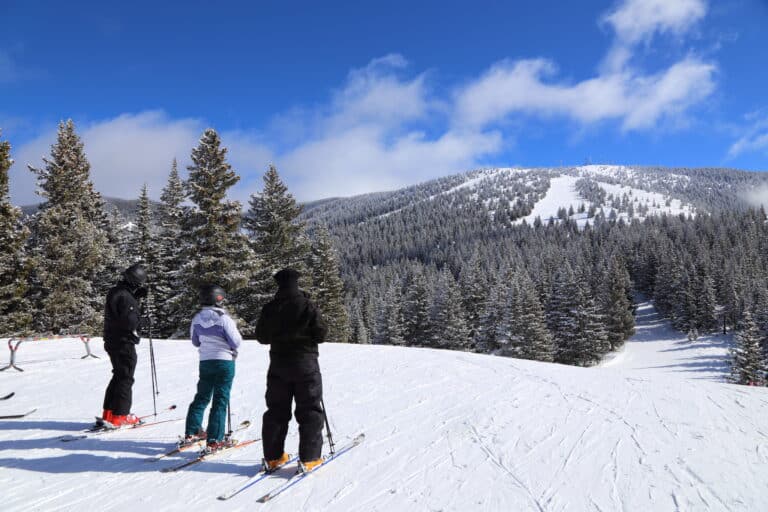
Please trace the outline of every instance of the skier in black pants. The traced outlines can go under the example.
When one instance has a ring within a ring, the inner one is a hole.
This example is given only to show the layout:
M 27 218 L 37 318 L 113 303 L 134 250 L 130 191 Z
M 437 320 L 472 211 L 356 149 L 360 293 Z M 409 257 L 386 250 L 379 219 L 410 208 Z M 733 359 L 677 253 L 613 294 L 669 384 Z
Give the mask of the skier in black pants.
M 132 402 L 132 389 L 137 359 L 135 345 L 139 343 L 140 338 L 137 332 L 141 323 L 139 301 L 147 295 L 147 289 L 143 286 L 147 280 L 147 272 L 141 264 L 134 264 L 123 272 L 123 279 L 107 293 L 105 308 L 104 329 L 104 347 L 110 358 L 113 374 L 105 393 L 101 420 L 115 426 L 129 425 L 139 423 L 139 419 L 135 415 L 130 413 Z
M 296 401 L 295 417 L 299 425 L 299 449 L 300 467 L 302 471 L 310 471 L 322 463 L 322 430 L 324 422 L 324 412 L 322 406 L 322 381 L 318 359 L 318 344 L 325 340 L 327 329 L 319 313 L 306 292 L 300 290 L 298 286 L 299 273 L 292 269 L 283 269 L 274 276 L 279 288 L 273 300 L 263 307 L 257 324 L 256 337 L 260 343 L 270 345 L 270 364 L 267 377 L 266 404 L 268 409 L 263 416 L 262 435 L 265 466 L 269 469 L 275 469 L 288 461 L 289 457 L 284 451 L 284 444 L 291 416 L 292 400 Z

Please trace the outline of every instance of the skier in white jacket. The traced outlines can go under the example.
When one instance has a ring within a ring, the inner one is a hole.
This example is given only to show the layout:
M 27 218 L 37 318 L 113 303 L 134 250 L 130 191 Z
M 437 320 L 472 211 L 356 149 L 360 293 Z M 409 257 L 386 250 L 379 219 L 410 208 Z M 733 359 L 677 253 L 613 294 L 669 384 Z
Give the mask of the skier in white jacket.
M 199 349 L 200 360 L 197 392 L 188 410 L 183 444 L 189 444 L 203 439 L 207 440 L 206 451 L 212 452 L 226 446 L 226 419 L 231 387 L 235 372 L 235 361 L 242 339 L 235 322 L 222 306 L 226 296 L 225 291 L 217 285 L 206 285 L 200 288 L 200 304 L 202 308 L 193 318 L 190 329 L 192 344 Z M 201 430 L 205 408 L 212 401 L 206 432 Z

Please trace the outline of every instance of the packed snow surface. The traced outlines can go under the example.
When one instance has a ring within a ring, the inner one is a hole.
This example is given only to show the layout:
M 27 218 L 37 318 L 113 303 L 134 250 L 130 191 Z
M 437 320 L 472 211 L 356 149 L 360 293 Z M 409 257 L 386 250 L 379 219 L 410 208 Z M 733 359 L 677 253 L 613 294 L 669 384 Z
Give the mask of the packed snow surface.
M 638 334 L 606 367 L 580 368 L 457 352 L 407 348 L 329 344 L 320 347 L 326 402 L 337 446 L 365 431 L 365 442 L 265 506 L 255 501 L 293 471 L 289 467 L 225 503 L 215 498 L 249 477 L 260 461 L 261 447 L 257 444 L 173 474 L 158 471 L 192 455 L 153 462 L 146 459 L 167 450 L 184 427 L 181 421 L 64 444 L 58 437 L 85 428 L 100 411 L 103 391 L 110 376 L 110 365 L 97 341 L 93 350 L 101 359 L 79 359 L 84 349 L 78 341 L 37 342 L 21 345 L 17 362 L 26 372 L 0 372 L 0 396 L 15 391 L 17 396 L 0 403 L 2 415 L 38 407 L 38 411 L 25 419 L 0 421 L 0 486 L 3 490 L 2 510 L 197 511 L 233 510 L 528 511 L 657 511 L 672 510 L 755 511 L 768 509 L 768 390 L 721 383 L 726 338 L 690 342 L 670 329 L 647 303 L 638 310 Z M 154 341 L 159 383 L 158 408 L 179 404 L 171 418 L 182 418 L 194 392 L 197 375 L 197 351 L 186 341 Z M 255 424 L 239 438 L 259 437 L 268 357 L 266 348 L 248 341 L 240 353 L 232 396 L 233 424 L 249 418 Z M 139 347 L 139 364 L 135 387 L 135 413 L 152 412 L 149 347 L 145 339 Z M 286 448 L 295 454 L 298 435 L 294 424 Z
M 544 198 L 537 202 L 529 215 L 519 219 L 515 222 L 519 224 L 525 221 L 531 226 L 538 216 L 546 225 L 550 218 L 557 218 L 557 213 L 560 208 L 565 208 L 567 211 L 571 206 L 575 211 L 583 204 L 588 207 L 590 203 L 581 198 L 576 189 L 576 183 L 579 178 L 567 175 L 561 175 L 550 180 L 550 187 L 547 191 Z

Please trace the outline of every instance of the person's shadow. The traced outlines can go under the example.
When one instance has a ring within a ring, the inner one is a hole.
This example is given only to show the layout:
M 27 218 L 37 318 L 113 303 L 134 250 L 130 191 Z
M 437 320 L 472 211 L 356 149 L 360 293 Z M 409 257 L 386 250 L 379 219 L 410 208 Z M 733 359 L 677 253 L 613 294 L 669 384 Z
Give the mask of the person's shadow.
M 193 450 L 155 462 L 152 458 L 172 449 L 175 443 L 149 440 L 126 439 L 124 432 L 64 442 L 60 439 L 67 435 L 77 435 L 90 425 L 85 423 L 50 420 L 37 421 L 22 421 L 0 422 L 0 430 L 50 430 L 64 433 L 60 436 L 32 439 L 0 440 L 0 453 L 9 450 L 23 450 L 26 456 L 13 458 L 0 458 L 0 468 L 18 469 L 46 473 L 69 473 L 92 472 L 118 473 L 125 472 L 159 472 L 162 468 L 175 465 L 195 457 L 197 453 Z M 256 472 L 260 466 L 260 458 L 257 462 L 252 459 L 228 462 L 225 457 L 214 458 L 189 467 L 182 470 L 209 473 L 225 473 L 246 476 L 250 476 Z M 35 457 L 35 450 L 45 450 L 49 453 L 51 449 L 62 451 L 65 455 Z M 130 452 L 139 456 L 127 456 Z M 248 448 L 242 449 L 247 452 Z

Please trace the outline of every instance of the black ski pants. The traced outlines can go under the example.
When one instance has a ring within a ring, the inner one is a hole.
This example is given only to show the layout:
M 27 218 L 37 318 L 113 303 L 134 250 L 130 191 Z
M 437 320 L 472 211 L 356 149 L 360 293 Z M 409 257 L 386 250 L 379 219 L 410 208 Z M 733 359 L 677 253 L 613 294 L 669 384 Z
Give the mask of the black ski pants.
M 264 458 L 268 460 L 278 459 L 284 452 L 284 445 L 291 417 L 292 401 L 296 401 L 295 417 L 299 425 L 299 458 L 303 461 L 310 461 L 320 458 L 323 444 L 322 433 L 324 421 L 324 414 L 321 402 L 322 398 L 322 378 L 316 355 L 309 354 L 293 358 L 280 358 L 272 357 L 267 376 L 266 404 L 268 410 L 263 414 L 262 434 Z
M 111 411 L 116 415 L 125 415 L 130 412 L 132 404 L 132 387 L 134 383 L 134 375 L 137 362 L 137 355 L 134 343 L 127 343 L 111 344 L 105 343 L 105 348 L 112 364 L 112 376 L 105 393 L 103 408 Z

